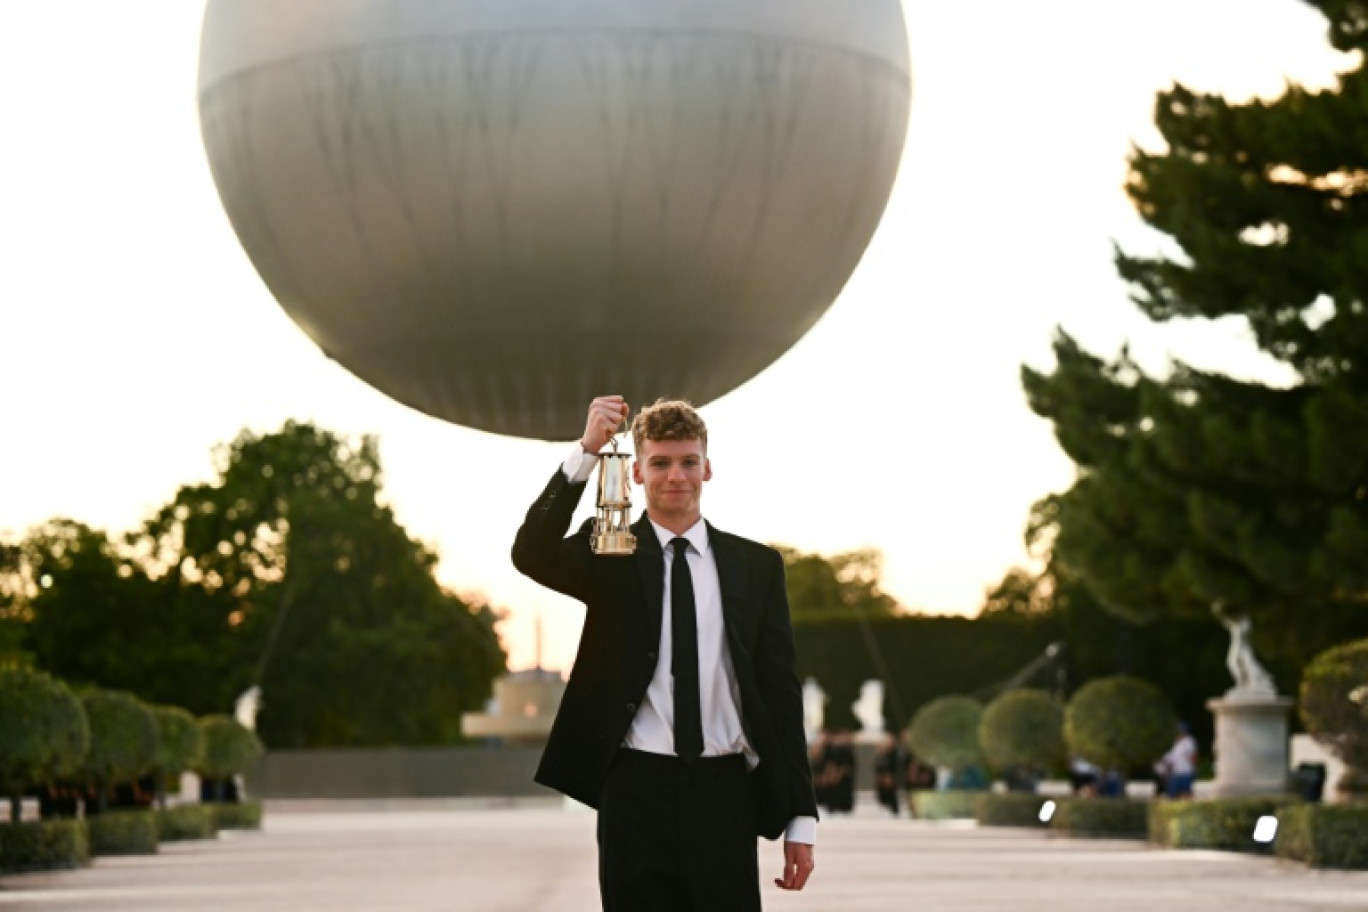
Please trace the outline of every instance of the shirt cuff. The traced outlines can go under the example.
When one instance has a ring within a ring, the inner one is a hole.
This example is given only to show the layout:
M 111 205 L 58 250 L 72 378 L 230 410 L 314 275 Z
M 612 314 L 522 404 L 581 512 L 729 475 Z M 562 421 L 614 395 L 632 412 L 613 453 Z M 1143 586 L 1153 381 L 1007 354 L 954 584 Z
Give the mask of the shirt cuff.
M 576 442 L 572 451 L 562 464 L 562 470 L 568 482 L 573 484 L 587 482 L 597 464 L 597 455 L 586 452 L 580 443 Z
M 784 841 L 811 845 L 815 845 L 815 840 L 817 820 L 815 817 L 801 816 L 792 819 L 787 826 Z

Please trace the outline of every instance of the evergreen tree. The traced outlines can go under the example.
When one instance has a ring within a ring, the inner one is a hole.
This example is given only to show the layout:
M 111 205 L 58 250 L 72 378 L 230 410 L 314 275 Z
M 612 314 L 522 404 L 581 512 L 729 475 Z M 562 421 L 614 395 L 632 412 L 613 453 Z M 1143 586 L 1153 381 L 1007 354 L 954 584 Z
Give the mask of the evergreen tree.
M 1240 380 L 1177 363 L 1165 377 L 1148 376 L 1125 353 L 1110 361 L 1088 353 L 1063 331 L 1055 339 L 1056 368 L 1050 374 L 1023 368 L 1023 382 L 1032 410 L 1053 421 L 1058 441 L 1079 468 L 1073 487 L 1038 504 L 1033 522 L 1051 537 L 1054 558 L 1108 609 L 1132 620 L 1208 612 L 1217 603 L 1229 614 L 1252 614 L 1260 650 L 1296 668 L 1323 646 L 1362 634 L 1368 624 L 1368 77 L 1361 52 L 1336 86 L 1318 93 L 1291 85 L 1279 99 L 1236 104 L 1178 86 L 1158 96 L 1155 119 L 1167 146 L 1160 152 L 1133 151 L 1128 191 L 1145 221 L 1171 239 L 1181 253 L 1147 258 L 1118 252 L 1117 265 L 1150 320 L 1241 318 L 1260 348 L 1295 371 L 1296 382 L 1286 387 Z M 1329 21 L 1330 40 L 1339 50 L 1368 48 L 1368 6 L 1359 0 L 1313 0 Z

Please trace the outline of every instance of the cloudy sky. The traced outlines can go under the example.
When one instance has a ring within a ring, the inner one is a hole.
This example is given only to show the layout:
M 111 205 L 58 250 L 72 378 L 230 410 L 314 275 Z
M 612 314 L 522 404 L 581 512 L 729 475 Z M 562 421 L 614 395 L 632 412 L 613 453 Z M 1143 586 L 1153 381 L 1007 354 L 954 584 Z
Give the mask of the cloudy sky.
M 1144 364 L 1161 370 L 1170 358 L 1277 381 L 1282 371 L 1255 351 L 1239 323 L 1151 328 L 1133 312 L 1111 264 L 1112 243 L 1147 251 L 1160 242 L 1139 223 L 1121 190 L 1130 143 L 1153 143 L 1152 96 L 1174 81 L 1239 98 L 1276 95 L 1287 79 L 1322 86 L 1349 63 L 1327 47 L 1320 16 L 1296 0 L 1157 0 L 1141 6 L 1066 0 L 966 4 L 904 0 L 914 74 L 913 102 L 904 160 L 882 224 L 842 295 L 807 337 L 759 377 L 706 408 L 715 476 L 704 498 L 705 512 L 720 528 L 825 554 L 870 545 L 884 551 L 886 588 L 910 609 L 970 614 L 1007 567 L 1026 560 L 1020 533 L 1031 502 L 1069 484 L 1073 472 L 1045 424 L 1027 411 L 1017 378 L 1022 363 L 1048 367 L 1050 333 L 1059 325 L 1104 354 L 1129 341 Z M 581 608 L 516 576 L 506 554 L 522 513 L 564 453 L 563 445 L 500 438 L 442 423 L 391 402 L 324 357 L 271 298 L 231 232 L 208 171 L 196 114 L 196 72 L 202 3 L 189 0 L 45 0 L 0 7 L 0 100 L 5 140 L 0 147 L 0 390 L 0 533 L 14 537 L 52 516 L 68 516 L 116 533 L 132 528 L 184 484 L 211 478 L 211 449 L 245 427 L 269 432 L 290 417 L 380 439 L 388 497 L 406 528 L 442 554 L 440 577 L 457 590 L 482 593 L 509 613 L 501 629 L 515 669 L 533 663 L 536 619 L 543 618 L 545 666 L 567 669 L 582 618 Z

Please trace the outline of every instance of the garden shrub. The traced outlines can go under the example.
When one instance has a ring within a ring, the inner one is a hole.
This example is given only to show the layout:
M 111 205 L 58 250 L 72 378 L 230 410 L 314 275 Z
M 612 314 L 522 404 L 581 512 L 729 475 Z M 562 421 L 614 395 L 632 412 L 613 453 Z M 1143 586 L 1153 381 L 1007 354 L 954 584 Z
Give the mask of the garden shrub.
M 45 820 L 0 825 L 0 872 L 9 873 L 74 868 L 89 864 L 91 855 L 87 826 L 85 820 Z
M 212 715 L 201 719 L 200 724 L 204 739 L 203 752 L 196 771 L 207 778 L 216 779 L 226 779 L 242 774 L 262 752 L 262 746 L 256 734 L 231 717 L 224 715 Z
M 957 819 L 973 819 L 975 815 L 975 799 L 984 793 L 980 791 L 956 790 L 914 790 L 909 793 L 908 806 L 912 816 L 918 819 L 934 820 Z
M 1167 700 L 1159 690 L 1144 680 L 1126 676 L 1112 676 L 1091 681 L 1076 692 L 1065 707 L 1064 736 L 1070 754 L 1087 760 L 1105 769 L 1122 771 L 1141 766 L 1147 767 L 1164 754 L 1173 741 L 1177 720 Z
M 1341 792 L 1368 792 L 1368 638 L 1332 648 L 1316 656 L 1305 668 L 1300 689 L 1299 712 L 1305 729 L 1344 762 L 1348 768 L 1340 784 Z
M 0 797 L 9 797 L 12 803 L 11 818 L 17 823 L 18 798 L 31 786 L 47 784 L 73 772 L 86 754 L 90 737 L 86 716 L 80 702 L 64 683 L 36 669 L 12 666 L 0 668 Z
M 119 810 L 104 812 L 86 819 L 89 831 L 91 853 L 97 856 L 156 854 L 158 845 L 158 823 L 155 814 L 149 810 Z
M 263 804 L 257 800 L 229 803 L 216 803 L 204 806 L 212 811 L 216 829 L 260 829 L 263 815 Z
M 1044 691 L 1033 689 L 1016 689 L 1005 692 L 990 703 L 983 711 L 978 730 L 978 736 L 983 755 L 992 766 L 1002 770 L 1020 769 L 1035 772 L 1062 762 L 1065 754 L 1063 735 L 1064 706 L 1059 700 Z
M 1048 825 L 1039 819 L 1040 809 L 1047 799 L 1036 794 L 1021 792 L 993 793 L 979 793 L 975 802 L 974 817 L 980 824 L 986 826 L 1021 827 L 1043 827 Z
M 1071 836 L 1145 839 L 1148 833 L 1148 802 L 1123 798 L 1054 798 L 1057 807 L 1050 824 L 1053 829 Z
M 202 759 L 204 747 L 204 735 L 199 723 L 192 714 L 182 708 L 171 706 L 157 706 L 153 708 L 158 724 L 159 742 L 155 768 L 161 777 L 173 777 L 196 767 Z
M 151 708 L 130 694 L 108 690 L 91 690 L 81 696 L 90 726 L 90 747 L 82 766 L 83 776 L 95 785 L 99 794 L 99 809 L 103 809 L 110 788 L 118 783 L 131 781 L 152 770 L 157 760 L 160 740 L 156 717 Z M 102 854 L 96 846 L 97 838 L 92 830 L 92 848 L 97 855 Z
M 153 813 L 156 819 L 158 840 L 164 842 L 213 838 L 216 831 L 215 815 L 210 805 L 196 804 L 183 804 L 172 807 L 158 809 Z
M 1149 818 L 1149 840 L 1158 845 L 1174 848 L 1205 848 L 1254 852 L 1270 852 L 1272 847 L 1254 842 L 1251 836 L 1260 817 L 1275 815 L 1281 809 L 1299 801 L 1296 797 L 1288 795 L 1271 795 L 1189 800 L 1159 799 L 1151 802 Z
M 1277 856 L 1304 862 L 1314 867 L 1368 870 L 1368 805 L 1360 804 L 1326 805 L 1320 804 L 1293 804 L 1280 809 L 1277 814 L 1279 825 L 1274 847 Z
M 979 701 L 963 696 L 946 696 L 931 701 L 920 708 L 913 718 L 909 731 L 909 743 L 914 753 L 925 762 L 934 766 L 960 769 L 982 762 L 982 752 L 979 745 L 978 730 L 983 710 Z

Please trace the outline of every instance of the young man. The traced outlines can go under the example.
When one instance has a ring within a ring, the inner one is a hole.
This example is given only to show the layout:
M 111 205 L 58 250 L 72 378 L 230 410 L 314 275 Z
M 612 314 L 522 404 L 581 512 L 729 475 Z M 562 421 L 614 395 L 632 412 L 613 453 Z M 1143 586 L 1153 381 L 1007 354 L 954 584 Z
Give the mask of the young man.
M 594 399 L 581 440 L 528 512 L 512 549 L 517 569 L 543 585 L 584 602 L 587 610 L 576 661 L 535 779 L 598 810 L 599 875 L 603 909 L 624 912 L 664 909 L 752 912 L 761 909 L 755 836 L 785 839 L 780 889 L 801 890 L 813 868 L 816 808 L 803 731 L 803 712 L 781 557 L 768 547 L 718 530 L 701 518 L 701 487 L 711 478 L 706 425 L 687 402 L 659 401 L 638 414 L 631 425 L 636 449 L 632 478 L 645 491 L 646 514 L 631 527 L 638 543 L 632 557 L 594 555 L 590 547 L 591 521 L 564 538 L 600 452 L 630 413 L 620 395 Z

